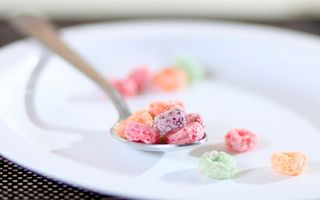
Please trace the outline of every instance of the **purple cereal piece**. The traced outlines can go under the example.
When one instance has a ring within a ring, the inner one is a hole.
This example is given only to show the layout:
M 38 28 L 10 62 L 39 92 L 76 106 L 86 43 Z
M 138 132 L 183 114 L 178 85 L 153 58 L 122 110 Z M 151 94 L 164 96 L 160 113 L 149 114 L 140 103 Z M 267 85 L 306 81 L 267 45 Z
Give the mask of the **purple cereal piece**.
M 203 128 L 205 128 L 204 123 L 204 121 L 201 115 L 197 113 L 188 113 L 186 117 L 187 119 L 187 124 L 194 123 L 192 122 L 197 122 L 201 124 Z
M 187 122 L 186 115 L 185 111 L 182 109 L 178 107 L 175 107 L 159 115 L 154 118 L 154 126 L 159 130 L 161 134 L 165 134 L 176 130 L 181 128 L 185 126 Z

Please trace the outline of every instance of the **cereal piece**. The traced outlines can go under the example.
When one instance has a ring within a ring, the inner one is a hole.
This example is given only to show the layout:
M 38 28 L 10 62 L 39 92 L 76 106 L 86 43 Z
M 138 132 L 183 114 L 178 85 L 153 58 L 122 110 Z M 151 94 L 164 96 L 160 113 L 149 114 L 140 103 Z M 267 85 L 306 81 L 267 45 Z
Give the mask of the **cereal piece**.
M 149 113 L 146 109 L 142 109 L 142 110 L 136 112 L 130 116 L 129 116 L 127 120 L 130 121 L 132 121 L 146 124 L 152 126 L 153 126 L 154 121 L 153 120 L 153 119 Z
M 114 129 L 118 134 L 120 137 L 125 138 L 124 130 L 126 126 L 129 122 L 137 122 L 145 124 L 151 126 L 153 126 L 153 119 L 150 114 L 149 114 L 147 110 L 142 110 L 133 114 L 127 118 L 127 119 L 120 122 L 115 125 Z
M 124 131 L 125 136 L 128 140 L 136 142 L 140 142 L 148 144 L 154 144 L 158 142 L 159 142 L 160 136 L 159 132 L 154 128 L 148 125 L 142 123 L 134 122 L 132 122 L 132 121 L 128 123 L 125 128 Z
M 233 129 L 229 131 L 225 137 L 225 140 L 227 148 L 232 151 L 239 152 L 244 152 L 253 149 L 256 145 L 258 140 L 256 134 L 250 131 L 243 129 Z
M 184 109 L 184 105 L 182 101 L 157 101 L 150 103 L 148 107 L 148 111 L 152 117 L 154 117 L 174 107 L 179 107 L 183 109 Z
M 203 119 L 201 115 L 197 113 L 188 113 L 187 116 L 187 124 L 194 123 L 192 122 L 197 122 L 201 124 L 204 129 L 204 126 L 205 128 L 204 123 Z
M 134 80 L 127 78 L 126 79 L 120 80 L 113 80 L 112 82 L 113 84 L 122 95 L 128 97 L 136 95 L 138 92 L 138 88 L 136 82 Z
M 182 89 L 187 86 L 187 76 L 185 72 L 181 69 L 176 67 L 170 67 L 162 70 L 157 74 L 156 74 L 154 78 L 154 82 L 155 86 L 164 91 L 173 91 L 177 90 Z
M 175 132 L 166 134 L 165 137 L 166 142 L 170 144 L 189 144 L 197 141 L 203 138 L 204 134 L 204 131 L 200 123 L 196 122 L 189 124 Z
M 300 152 L 281 152 L 277 153 L 273 153 L 271 160 L 272 164 L 272 168 L 276 171 L 282 174 L 290 176 L 295 176 L 299 175 L 303 171 L 307 164 L 308 160 L 307 156 L 304 153 Z
M 149 84 L 152 80 L 152 75 L 153 75 L 151 70 L 146 66 L 140 66 L 142 67 L 135 68 L 129 75 L 129 79 L 130 79 L 136 82 L 138 90 L 138 92 L 142 92 L 147 88 Z
M 188 77 L 188 81 L 191 83 L 198 81 L 202 79 L 203 79 L 205 73 L 203 67 L 198 63 L 192 60 L 187 58 L 181 57 L 182 58 L 178 58 L 176 62 L 177 66 L 184 70 L 187 73 Z
M 211 152 L 207 152 L 205 153 L 200 157 L 199 166 L 200 173 L 210 178 L 215 179 L 228 179 L 234 177 L 236 173 L 237 169 L 237 165 L 236 161 L 233 156 L 230 155 L 224 152 L 213 151 Z
M 165 134 L 169 132 L 174 131 L 183 127 L 186 125 L 186 115 L 185 111 L 182 108 L 176 107 L 173 108 L 159 115 L 154 118 L 154 127 L 155 127 L 159 130 L 161 134 Z
M 118 136 L 122 137 L 120 138 L 125 138 L 124 131 L 125 125 L 126 127 L 127 121 L 125 120 L 123 120 L 119 122 L 111 129 L 118 134 Z

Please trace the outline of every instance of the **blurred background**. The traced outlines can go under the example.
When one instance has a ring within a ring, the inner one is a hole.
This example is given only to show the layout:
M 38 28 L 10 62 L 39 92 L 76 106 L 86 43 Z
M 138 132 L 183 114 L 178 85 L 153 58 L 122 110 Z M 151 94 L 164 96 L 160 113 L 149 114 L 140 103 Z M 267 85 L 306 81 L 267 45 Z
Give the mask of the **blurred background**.
M 270 24 L 283 27 L 287 27 L 315 33 L 320 33 L 320 19 L 320 0 L 278 0 L 274 1 L 266 0 L 89 0 L 56 0 L 52 1 L 48 0 L 0 0 L 0 46 L 1 46 L 19 38 L 5 23 L 5 17 L 14 13 L 21 12 L 32 12 L 50 17 L 61 27 L 82 23 L 102 21 L 129 19 L 171 18 L 188 19 L 203 19 L 207 20 L 218 19 L 259 23 Z
M 40 0 L 0 0 L 0 13 L 3 15 L 21 9 L 31 10 L 37 12 L 44 12 L 57 19 L 95 19 L 123 17 L 160 16 L 189 16 L 226 18 L 264 20 L 280 20 L 304 17 L 315 17 L 320 16 L 319 7 L 320 9 L 320 0 L 278 0 L 274 1 L 266 0 L 115 0 L 81 0 L 56 0 L 52 1 Z

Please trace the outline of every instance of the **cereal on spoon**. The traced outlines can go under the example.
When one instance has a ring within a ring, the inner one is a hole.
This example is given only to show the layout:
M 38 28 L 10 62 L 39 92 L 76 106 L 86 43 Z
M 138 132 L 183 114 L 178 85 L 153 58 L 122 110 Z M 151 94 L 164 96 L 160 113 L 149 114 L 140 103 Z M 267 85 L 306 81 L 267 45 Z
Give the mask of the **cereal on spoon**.
M 147 108 L 133 114 L 126 119 L 118 123 L 114 128 L 119 136 L 130 141 L 149 144 L 158 144 L 162 142 L 169 144 L 189 144 L 198 141 L 204 137 L 204 130 L 203 121 L 200 115 L 195 113 L 188 115 L 185 111 L 184 104 L 180 101 L 157 101 L 149 104 Z M 190 116 L 197 116 L 191 118 Z

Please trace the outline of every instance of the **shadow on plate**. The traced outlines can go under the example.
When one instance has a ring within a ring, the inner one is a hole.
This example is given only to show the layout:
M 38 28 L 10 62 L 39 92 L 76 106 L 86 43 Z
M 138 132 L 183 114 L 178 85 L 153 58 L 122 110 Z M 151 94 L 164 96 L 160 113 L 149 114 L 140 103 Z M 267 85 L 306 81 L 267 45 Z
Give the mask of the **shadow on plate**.
M 212 143 L 210 144 L 202 145 L 199 147 L 192 149 L 189 153 L 189 155 L 195 157 L 199 157 L 205 153 L 205 152 L 209 152 L 214 150 L 217 151 L 223 151 L 229 154 L 234 155 L 241 154 L 241 153 L 230 151 L 227 149 L 225 143 Z M 265 148 L 268 144 L 268 143 L 264 138 L 263 140 L 259 142 L 257 147 L 256 147 L 255 151 L 258 150 Z M 248 152 L 243 152 L 243 153 L 247 153 Z M 249 152 L 251 151 L 247 151 Z
M 214 144 L 208 144 L 202 145 L 199 147 L 197 147 L 193 149 L 189 152 L 189 155 L 195 157 L 199 157 L 205 153 L 205 152 L 209 152 L 214 150 L 217 151 L 222 151 L 226 152 L 230 154 L 234 154 L 233 152 L 229 152 L 225 147 L 225 144 L 223 143 L 218 143 Z
M 56 135 L 51 136 L 60 143 L 66 143 L 60 133 L 80 136 L 76 139 L 66 145 L 62 148 L 57 148 L 51 151 L 52 152 L 66 158 L 91 166 L 132 176 L 138 176 L 154 166 L 162 157 L 163 153 L 139 151 L 119 142 L 112 138 L 109 131 L 88 130 L 77 128 L 58 126 L 44 122 L 34 113 L 30 117 L 32 122 L 41 129 L 55 133 Z
M 41 129 L 55 133 L 57 139 L 61 138 L 63 140 L 59 133 L 81 136 L 80 139 L 68 143 L 67 147 L 59 148 L 52 150 L 52 152 L 69 159 L 80 162 L 80 163 L 103 169 L 133 176 L 138 176 L 154 166 L 162 157 L 164 153 L 151 152 L 147 152 L 134 149 L 112 138 L 109 131 L 86 130 L 77 128 L 58 126 L 51 124 L 49 124 L 43 121 L 34 114 L 30 119 L 36 125 Z
M 188 169 L 176 171 L 164 174 L 163 176 L 158 179 L 167 182 L 172 182 L 184 184 L 193 185 L 204 185 L 213 183 L 217 182 L 216 180 L 212 180 L 205 177 L 200 174 L 198 169 L 194 168 L 190 168 L 192 169 Z
M 313 175 L 320 172 L 320 162 L 310 162 L 303 173 L 304 174 L 309 175 Z
M 242 171 L 239 172 L 233 180 L 238 183 L 243 184 L 258 185 L 267 184 L 283 181 L 291 178 L 293 177 L 287 176 L 286 176 L 276 173 L 272 168 L 268 166 L 269 167 L 263 167 L 250 169 Z
M 132 148 L 117 141 L 111 137 L 109 132 L 105 132 L 88 134 L 84 135 L 82 139 L 77 141 L 70 144 L 68 148 L 57 149 L 52 152 L 75 161 L 85 164 L 93 166 L 98 168 L 116 172 L 133 176 L 138 176 L 142 174 L 146 171 L 151 168 L 160 160 L 163 155 L 163 153 L 150 152 L 140 151 Z

